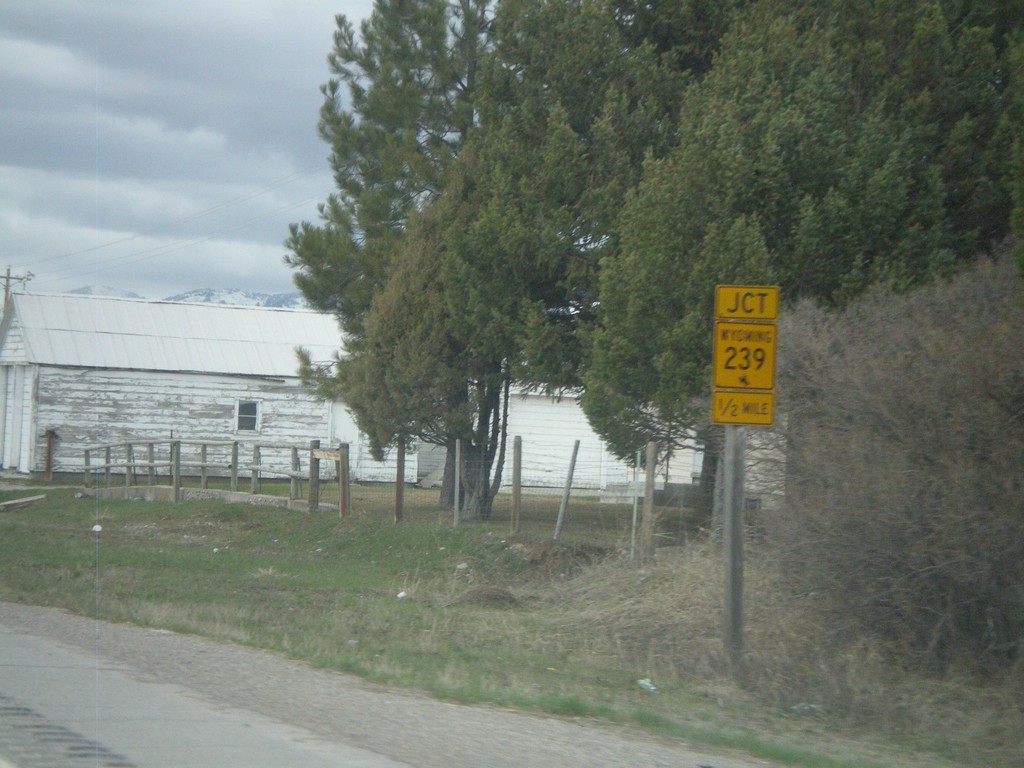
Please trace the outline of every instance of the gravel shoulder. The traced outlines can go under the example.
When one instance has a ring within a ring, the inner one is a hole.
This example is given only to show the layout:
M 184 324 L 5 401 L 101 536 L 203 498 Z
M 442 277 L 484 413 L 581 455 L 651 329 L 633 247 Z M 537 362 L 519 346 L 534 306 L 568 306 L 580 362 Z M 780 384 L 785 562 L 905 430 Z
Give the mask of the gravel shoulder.
M 317 669 L 275 654 L 193 636 L 108 623 L 55 609 L 0 602 L 0 625 L 25 631 L 93 654 L 106 662 L 115 662 L 136 680 L 180 687 L 214 705 L 248 710 L 285 725 L 304 729 L 325 740 L 347 743 L 422 768 L 534 767 L 539 768 L 619 768 L 625 765 L 682 768 L 763 768 L 772 764 L 739 755 L 709 752 L 684 744 L 656 740 L 628 729 L 588 721 L 536 716 L 491 708 L 461 706 L 402 691 L 389 690 L 348 675 Z

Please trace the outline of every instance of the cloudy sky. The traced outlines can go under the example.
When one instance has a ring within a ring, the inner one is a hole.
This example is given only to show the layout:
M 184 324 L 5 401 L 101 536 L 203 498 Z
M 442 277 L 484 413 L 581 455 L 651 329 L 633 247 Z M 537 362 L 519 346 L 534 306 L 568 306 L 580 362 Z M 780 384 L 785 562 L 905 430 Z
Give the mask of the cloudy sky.
M 294 291 L 291 270 L 282 263 L 289 222 L 317 219 L 316 206 L 332 189 L 326 146 L 315 134 L 321 86 L 329 77 L 326 62 L 338 13 L 356 21 L 370 14 L 371 0 L 3 0 L 0 17 L 0 278 L 9 266 L 15 276 L 34 274 L 27 288 L 33 293 L 60 292 L 92 285 L 109 286 L 157 299 L 195 288 L 235 288 L 267 292 Z

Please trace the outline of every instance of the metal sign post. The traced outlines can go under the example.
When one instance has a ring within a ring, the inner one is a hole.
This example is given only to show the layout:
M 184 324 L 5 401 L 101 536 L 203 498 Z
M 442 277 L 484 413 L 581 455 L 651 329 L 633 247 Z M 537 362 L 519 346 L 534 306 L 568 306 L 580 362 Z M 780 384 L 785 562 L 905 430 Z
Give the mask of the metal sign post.
M 744 477 L 744 457 L 746 437 L 746 426 L 725 426 L 724 479 L 724 523 L 723 538 L 725 561 L 725 603 L 723 629 L 724 647 L 733 673 L 737 675 L 741 671 L 744 643 L 743 596 L 744 556 L 744 508 L 745 504 Z

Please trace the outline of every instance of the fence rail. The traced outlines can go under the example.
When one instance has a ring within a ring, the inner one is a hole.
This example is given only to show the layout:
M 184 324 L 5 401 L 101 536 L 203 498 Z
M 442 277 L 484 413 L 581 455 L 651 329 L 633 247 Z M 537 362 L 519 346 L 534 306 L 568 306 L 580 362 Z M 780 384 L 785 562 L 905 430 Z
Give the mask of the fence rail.
M 142 440 L 88 446 L 84 448 L 82 469 L 85 488 L 113 487 L 113 476 L 123 474 L 123 486 L 130 487 L 145 484 L 155 487 L 162 475 L 169 477 L 175 501 L 180 501 L 182 494 L 182 469 L 199 470 L 200 488 L 208 491 L 211 472 L 228 475 L 231 492 L 239 492 L 240 474 L 248 474 L 250 494 L 260 494 L 263 477 L 287 477 L 290 481 L 289 498 L 292 502 L 302 498 L 302 482 L 308 483 L 308 503 L 311 510 L 319 509 L 320 465 L 326 461 L 336 464 L 339 483 L 339 507 L 342 518 L 347 516 L 350 503 L 349 452 L 347 443 L 333 449 L 321 449 L 319 440 L 313 440 L 305 445 L 262 442 L 252 443 L 251 460 L 243 464 L 240 458 L 242 444 L 238 441 L 196 440 L 172 440 Z M 282 462 L 268 462 L 264 452 L 287 451 L 289 456 L 288 467 L 282 469 Z M 211 458 L 211 449 L 227 449 L 228 457 Z M 183 447 L 197 449 L 183 457 Z M 308 456 L 303 470 L 301 465 L 303 456 Z
M 319 439 L 304 445 L 263 442 L 251 443 L 251 460 L 241 461 L 242 445 L 239 441 L 165 439 L 161 440 L 137 440 L 84 447 L 82 468 L 85 487 L 114 489 L 114 475 L 123 475 L 123 487 L 127 489 L 145 483 L 154 487 L 165 477 L 169 477 L 174 503 L 183 499 L 182 469 L 198 470 L 201 490 L 219 494 L 209 489 L 210 472 L 217 472 L 230 478 L 230 493 L 239 493 L 240 476 L 248 474 L 249 494 L 260 495 L 262 477 L 287 477 L 289 481 L 289 506 L 302 499 L 302 482 L 308 483 L 307 503 L 310 511 L 320 510 L 321 463 L 328 462 L 337 467 L 339 516 L 344 519 L 348 517 L 352 508 L 352 491 L 349 444 L 343 443 L 332 449 L 321 448 Z M 522 440 L 517 436 L 513 441 L 512 497 L 510 523 L 513 535 L 518 531 L 521 502 Z M 565 479 L 554 536 L 558 540 L 567 513 L 579 445 L 576 440 Z M 461 481 L 460 441 L 456 441 L 454 487 L 461 491 L 453 493 L 453 523 L 459 525 L 466 493 Z M 402 519 L 404 476 L 404 446 L 399 444 L 394 497 L 394 518 L 396 523 Z M 645 510 L 654 506 L 654 474 L 657 462 L 650 456 L 647 463 L 647 479 L 650 489 L 643 494 Z M 266 455 L 273 451 L 287 451 L 288 461 L 270 462 Z M 634 530 L 640 494 L 634 481 L 631 497 L 634 505 Z M 218 450 L 225 453 L 229 458 L 210 456 Z M 641 553 L 650 548 L 649 543 L 641 543 Z M 183 448 L 193 448 L 191 455 L 183 455 Z M 650 532 L 644 534 L 644 542 L 649 542 Z

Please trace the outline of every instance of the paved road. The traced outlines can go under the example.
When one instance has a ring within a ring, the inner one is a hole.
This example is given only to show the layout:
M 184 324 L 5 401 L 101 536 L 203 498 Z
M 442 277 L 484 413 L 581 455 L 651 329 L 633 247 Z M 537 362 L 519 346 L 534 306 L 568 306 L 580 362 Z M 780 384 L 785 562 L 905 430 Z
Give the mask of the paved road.
M 763 768 L 770 764 L 733 755 L 713 754 L 647 739 L 622 729 L 441 702 L 412 694 L 390 691 L 345 675 L 323 671 L 271 654 L 190 636 L 110 624 L 49 609 L 0 602 L 0 768 L 61 768 L 78 765 L 100 768 L 289 768 L 558 768 L 643 766 L 681 768 Z

